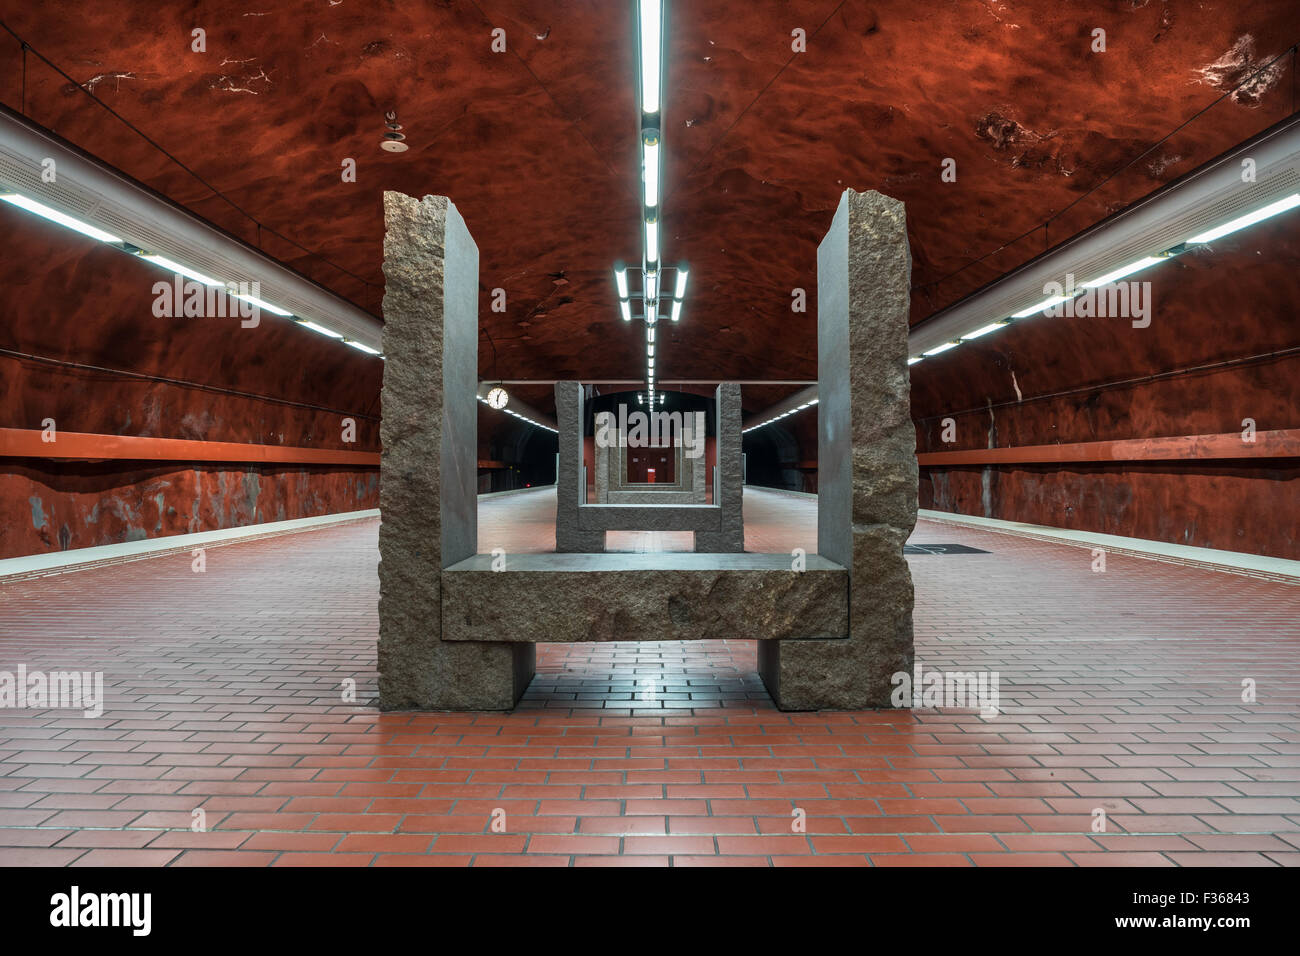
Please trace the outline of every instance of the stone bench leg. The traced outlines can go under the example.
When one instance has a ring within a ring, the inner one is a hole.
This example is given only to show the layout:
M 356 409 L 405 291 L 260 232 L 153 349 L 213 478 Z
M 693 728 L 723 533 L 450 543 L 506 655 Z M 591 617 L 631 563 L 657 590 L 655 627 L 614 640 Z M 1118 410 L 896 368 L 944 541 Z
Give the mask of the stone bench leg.
M 718 532 L 695 532 L 694 547 L 695 552 L 722 553 L 739 553 L 744 551 L 743 498 L 743 482 L 741 461 L 742 427 L 741 389 L 737 383 L 725 383 L 718 386 L 716 393 L 716 449 L 717 467 L 713 501 L 721 507 L 720 526 Z
M 559 461 L 556 488 L 557 497 L 556 514 L 556 551 L 562 553 L 605 553 L 605 533 L 601 531 L 585 531 L 579 528 L 578 511 L 580 504 L 586 500 L 583 470 L 583 399 L 582 386 L 577 381 L 559 381 L 554 385 L 559 443 Z M 596 456 L 601 457 L 602 449 L 596 448 Z
M 426 628 L 425 639 L 381 642 L 379 656 L 380 710 L 443 710 L 447 711 L 510 710 L 516 705 L 535 673 L 535 644 L 444 642 L 433 634 L 434 628 Z M 420 626 L 412 621 L 413 630 Z
M 849 569 L 849 635 L 845 641 L 759 641 L 759 674 L 782 710 L 890 708 L 894 674 L 913 670 L 913 584 L 902 549 L 916 522 L 918 470 L 915 455 L 915 430 L 910 418 L 910 379 L 907 363 L 910 262 L 903 205 L 878 193 L 846 191 L 818 254 L 819 426 L 818 457 L 818 553 Z
M 441 569 L 474 554 L 477 550 L 476 439 L 478 251 L 460 215 L 447 197 L 427 196 L 420 201 L 396 192 L 385 192 L 384 376 L 382 394 L 380 509 L 379 705 L 382 710 L 499 710 L 513 707 L 534 675 L 535 646 L 442 642 Z
M 913 583 L 901 549 L 910 532 L 884 526 L 874 526 L 855 534 L 853 565 L 850 569 L 849 612 L 850 637 L 843 641 L 810 640 L 758 641 L 758 667 L 761 678 L 780 710 L 849 710 L 891 707 L 892 677 L 897 672 L 911 673 L 913 662 Z M 876 569 L 859 572 L 860 568 Z

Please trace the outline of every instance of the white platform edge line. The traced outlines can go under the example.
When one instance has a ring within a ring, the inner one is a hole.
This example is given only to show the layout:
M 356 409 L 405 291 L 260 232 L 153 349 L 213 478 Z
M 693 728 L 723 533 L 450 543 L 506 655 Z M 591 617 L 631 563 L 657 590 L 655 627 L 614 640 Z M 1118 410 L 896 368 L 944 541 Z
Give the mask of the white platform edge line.
M 956 513 L 918 509 L 918 519 L 981 529 L 1079 547 L 1099 547 L 1109 552 L 1176 564 L 1203 568 L 1292 583 L 1300 583 L 1300 561 L 1133 538 L 1097 532 L 1077 531 Z
M 0 559 L 0 582 L 44 576 L 169 555 L 199 547 L 214 547 L 297 532 L 314 530 L 354 521 L 368 520 L 381 517 L 379 509 L 367 509 L 357 511 L 263 523 L 232 528 L 144 539 L 137 541 L 4 559 Z M 536 491 L 554 490 L 554 485 L 544 486 L 478 495 L 481 500 Z
M 817 493 L 811 493 L 787 489 L 776 488 L 747 483 L 743 487 L 744 490 L 752 490 L 760 492 L 766 492 L 793 497 L 805 500 L 811 500 L 815 501 L 818 497 Z
M 231 528 L 145 539 L 137 541 L 0 560 L 0 581 L 64 573 L 88 568 L 158 557 L 203 547 L 216 547 L 285 534 L 322 529 L 342 524 L 380 518 L 379 508 L 263 523 Z
M 530 493 L 540 491 L 556 491 L 556 485 L 553 483 L 549 484 L 543 484 L 525 488 L 511 489 L 496 492 L 480 493 L 477 496 L 479 500 L 488 499 L 492 499 Z

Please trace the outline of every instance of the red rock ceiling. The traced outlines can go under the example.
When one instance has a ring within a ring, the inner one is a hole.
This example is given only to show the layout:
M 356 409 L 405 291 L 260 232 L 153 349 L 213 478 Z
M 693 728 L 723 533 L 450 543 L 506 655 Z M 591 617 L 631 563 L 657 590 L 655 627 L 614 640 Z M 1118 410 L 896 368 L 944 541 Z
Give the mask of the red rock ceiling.
M 666 100 L 665 259 L 690 261 L 694 278 L 685 317 L 661 352 L 662 378 L 806 379 L 815 377 L 815 253 L 842 188 L 877 188 L 906 202 L 914 262 L 915 321 L 1290 113 L 1295 69 L 1289 59 L 1241 95 L 1229 98 L 1039 232 L 1010 242 L 1067 207 L 1297 39 L 1295 0 L 1091 3 L 808 0 L 801 2 L 673 2 Z M 498 378 L 630 378 L 642 372 L 641 334 L 617 321 L 609 264 L 639 257 L 631 5 L 607 0 L 396 3 L 277 0 L 180 4 L 3 1 L 0 20 L 224 195 L 220 198 L 30 54 L 24 91 L 20 45 L 0 35 L 0 100 L 379 314 L 382 190 L 447 194 L 459 205 L 480 248 L 482 284 L 507 291 L 507 312 L 480 311 L 498 354 L 481 341 L 480 374 Z M 396 109 L 411 148 L 402 155 L 379 150 L 386 109 Z M 339 164 L 349 156 L 358 161 L 358 182 L 342 183 Z M 808 312 L 790 312 L 791 289 L 809 290 Z M 939 182 L 944 157 L 957 159 L 957 183 Z M 1093 28 L 1106 30 L 1107 53 L 1089 52 Z M 491 30 L 505 28 L 508 53 L 491 52 Z M 189 51 L 194 27 L 206 29 L 207 53 Z M 807 53 L 790 52 L 794 28 L 807 31 Z M 261 232 L 229 202 L 253 214 L 266 228 Z M 307 256 L 271 230 L 317 254 Z

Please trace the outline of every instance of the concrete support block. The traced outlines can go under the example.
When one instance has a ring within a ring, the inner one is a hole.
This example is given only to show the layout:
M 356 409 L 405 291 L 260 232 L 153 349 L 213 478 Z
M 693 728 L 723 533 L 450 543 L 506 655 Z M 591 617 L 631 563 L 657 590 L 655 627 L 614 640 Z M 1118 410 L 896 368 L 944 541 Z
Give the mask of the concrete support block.
M 741 456 L 742 437 L 741 430 L 742 411 L 740 385 L 732 383 L 725 383 L 718 386 L 716 393 L 716 433 L 717 467 L 714 486 L 714 505 L 721 509 L 718 531 L 695 532 L 695 552 L 736 553 L 744 551 L 743 501 L 743 486 Z
M 562 381 L 555 384 L 556 415 L 559 443 L 559 472 L 557 476 L 556 551 L 562 553 L 600 553 L 604 551 L 605 537 L 603 530 L 583 529 L 579 523 L 579 507 L 585 503 L 586 492 L 583 469 L 584 427 L 582 386 L 577 381 Z
M 875 192 L 844 192 L 832 226 L 818 249 L 819 435 L 818 554 L 849 569 L 850 628 L 848 640 L 763 642 L 759 646 L 759 672 L 778 706 L 786 710 L 849 709 L 890 706 L 893 673 L 911 671 L 913 659 L 913 586 L 902 548 L 915 525 L 917 505 L 917 471 L 914 429 L 910 419 L 910 378 L 907 364 L 910 258 L 903 204 Z
M 513 706 L 532 677 L 533 649 L 500 644 L 447 644 L 442 641 L 441 569 L 474 555 L 477 545 L 477 444 L 476 435 L 478 251 L 459 213 L 446 197 L 426 196 L 422 201 L 396 192 L 385 192 L 384 293 L 383 303 L 385 368 L 382 395 L 380 511 L 379 700 L 380 709 L 505 709 Z
M 617 468 L 616 459 L 613 455 L 616 449 L 595 444 L 595 503 L 607 503 L 610 498 L 612 470 Z

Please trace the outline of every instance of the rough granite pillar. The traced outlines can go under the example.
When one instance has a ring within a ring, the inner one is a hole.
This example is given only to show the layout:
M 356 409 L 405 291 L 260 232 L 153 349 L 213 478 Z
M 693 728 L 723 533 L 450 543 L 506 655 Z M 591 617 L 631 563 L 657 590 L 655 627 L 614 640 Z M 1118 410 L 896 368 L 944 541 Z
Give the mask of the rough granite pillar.
M 477 553 L 477 366 L 478 250 L 456 208 L 445 196 L 427 196 L 421 201 L 397 192 L 385 192 L 383 379 L 382 393 L 380 510 L 379 701 L 380 709 L 491 710 L 512 708 L 534 674 L 535 645 L 442 642 L 441 569 Z
M 909 307 L 910 257 L 903 204 L 873 191 L 862 193 L 846 190 L 818 254 L 819 430 L 818 455 L 818 552 L 850 570 L 849 633 L 846 641 L 759 641 L 759 672 L 778 706 L 784 710 L 847 709 L 890 706 L 892 674 L 913 670 L 913 584 L 902 549 L 916 521 L 918 470 L 911 417 L 907 340 Z
M 579 526 L 578 507 L 585 501 L 586 491 L 582 469 L 583 443 L 583 400 L 581 384 L 575 381 L 561 381 L 555 383 L 556 416 L 559 442 L 559 472 L 557 478 L 556 535 L 556 551 L 563 553 L 603 553 L 605 549 L 605 533 L 600 531 L 582 531 Z
M 611 484 L 611 459 L 616 457 L 617 448 L 612 446 L 604 447 L 594 441 L 595 475 L 596 503 L 608 503 Z
M 690 472 L 690 481 L 688 487 L 691 493 L 692 502 L 703 504 L 707 502 L 707 455 L 703 454 L 696 457 L 686 459 Z M 701 436 L 704 442 L 703 447 L 707 448 L 707 429 L 705 429 L 705 435 Z
M 713 504 L 721 508 L 720 528 L 718 532 L 696 532 L 694 551 L 698 552 L 721 553 L 738 553 L 744 551 L 743 490 L 741 471 L 742 423 L 741 392 L 739 384 L 725 383 L 718 386 L 716 393 L 716 449 L 717 469 L 715 475 Z

